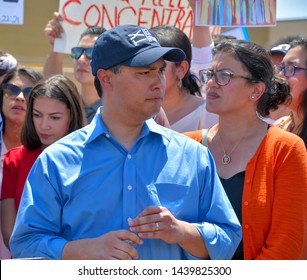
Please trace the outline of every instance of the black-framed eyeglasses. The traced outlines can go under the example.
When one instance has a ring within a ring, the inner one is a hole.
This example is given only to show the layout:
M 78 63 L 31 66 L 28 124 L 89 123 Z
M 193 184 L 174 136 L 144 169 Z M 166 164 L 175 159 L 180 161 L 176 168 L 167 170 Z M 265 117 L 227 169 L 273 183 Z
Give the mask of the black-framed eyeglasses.
M 9 98 L 15 98 L 22 92 L 25 98 L 27 98 L 29 95 L 32 89 L 32 87 L 27 87 L 23 89 L 15 85 L 9 83 L 5 83 L 1 85 L 1 89 L 3 93 L 3 96 L 7 96 Z
M 85 52 L 86 57 L 89 59 L 93 58 L 92 57 L 93 48 L 87 48 L 77 47 L 73 47 L 71 50 L 71 57 L 74 59 L 79 59 L 84 52 Z
M 208 81 L 214 77 L 215 79 L 215 81 L 218 85 L 223 86 L 227 85 L 230 82 L 231 78 L 237 78 L 235 77 L 242 78 L 243 78 L 250 81 L 255 81 L 252 78 L 240 75 L 235 74 L 228 71 L 224 70 L 217 71 L 215 72 L 211 70 L 204 69 L 199 71 L 199 74 L 201 82 L 204 84 L 208 83 Z
M 280 65 L 275 65 L 274 67 L 275 71 L 279 73 L 282 72 L 282 74 L 286 77 L 291 77 L 295 76 L 297 70 L 307 70 L 307 68 L 291 65 L 284 65 L 286 66 Z

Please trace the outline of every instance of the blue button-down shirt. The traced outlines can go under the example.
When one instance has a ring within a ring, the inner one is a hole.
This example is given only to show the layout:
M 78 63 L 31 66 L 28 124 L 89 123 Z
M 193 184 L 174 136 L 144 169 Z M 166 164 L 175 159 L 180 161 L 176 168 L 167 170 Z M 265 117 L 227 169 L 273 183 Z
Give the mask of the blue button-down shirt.
M 63 248 L 67 242 L 79 239 L 97 237 L 110 231 L 129 228 L 127 220 L 135 217 L 145 208 L 150 205 L 163 205 L 178 219 L 187 221 L 194 224 L 202 235 L 211 259 L 230 259 L 237 247 L 241 238 L 241 227 L 218 178 L 213 159 L 207 148 L 183 135 L 158 125 L 152 120 L 146 121 L 140 135 L 129 152 L 110 134 L 100 117 L 99 109 L 91 124 L 69 135 L 45 149 L 32 168 L 26 183 L 10 245 L 14 257 L 41 257 L 49 259 L 60 259 Z M 168 244 L 158 239 L 144 239 L 144 243 L 138 246 L 139 259 L 195 259 L 188 253 L 177 244 Z

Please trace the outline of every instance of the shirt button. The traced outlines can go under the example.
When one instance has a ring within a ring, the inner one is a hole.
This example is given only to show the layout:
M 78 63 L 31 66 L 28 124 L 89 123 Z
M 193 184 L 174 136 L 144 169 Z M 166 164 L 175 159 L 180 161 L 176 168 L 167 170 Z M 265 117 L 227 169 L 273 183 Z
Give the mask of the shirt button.
M 130 191 L 131 191 L 133 187 L 130 185 L 128 187 L 129 192 Z
M 128 154 L 127 157 L 129 159 L 133 158 L 132 157 L 131 154 Z
M 247 224 L 245 224 L 244 228 L 247 229 L 249 229 L 249 225 Z
M 108 134 L 104 135 L 108 138 L 110 138 L 110 135 Z
M 252 180 L 248 179 L 247 178 L 246 183 L 250 183 L 251 181 Z
M 249 202 L 248 204 L 248 201 L 245 201 L 244 204 L 244 206 L 248 206 Z

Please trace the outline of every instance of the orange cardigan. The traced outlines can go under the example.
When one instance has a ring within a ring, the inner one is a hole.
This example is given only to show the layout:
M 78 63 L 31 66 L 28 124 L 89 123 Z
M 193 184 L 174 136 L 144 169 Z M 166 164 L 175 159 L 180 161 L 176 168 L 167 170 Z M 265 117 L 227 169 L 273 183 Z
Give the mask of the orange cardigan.
M 266 136 L 260 145 L 256 153 L 248 163 L 246 169 L 243 194 L 242 199 L 242 223 L 244 254 L 244 259 L 250 260 L 253 259 L 271 259 L 283 260 L 290 259 L 307 259 L 307 155 L 305 146 L 301 138 L 294 134 L 283 130 L 277 127 L 270 127 Z M 201 143 L 202 140 L 202 130 L 196 131 L 183 133 Z

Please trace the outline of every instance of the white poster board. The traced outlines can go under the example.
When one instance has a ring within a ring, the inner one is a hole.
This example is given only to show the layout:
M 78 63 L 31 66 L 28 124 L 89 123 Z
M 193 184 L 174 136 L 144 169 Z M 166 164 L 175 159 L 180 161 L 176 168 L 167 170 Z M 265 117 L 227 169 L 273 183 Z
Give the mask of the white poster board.
M 191 39 L 192 35 L 193 13 L 187 0 L 80 0 L 76 1 L 68 0 L 60 0 L 59 5 L 59 13 L 64 17 L 63 27 L 65 31 L 61 39 L 55 41 L 55 52 L 70 53 L 71 48 L 77 45 L 80 38 L 80 34 L 89 26 L 102 26 L 107 29 L 109 29 L 117 25 L 126 24 L 131 24 L 144 26 L 150 28 L 158 25 L 171 24 L 183 30 Z
M 24 0 L 0 0 L 0 24 L 21 25 L 24 23 Z

